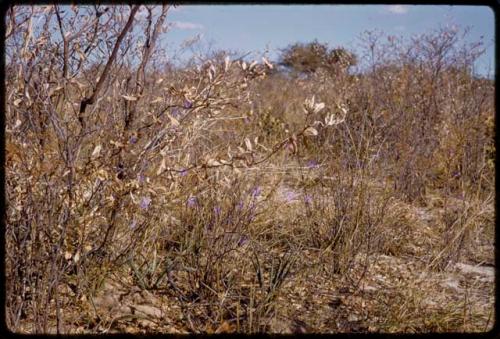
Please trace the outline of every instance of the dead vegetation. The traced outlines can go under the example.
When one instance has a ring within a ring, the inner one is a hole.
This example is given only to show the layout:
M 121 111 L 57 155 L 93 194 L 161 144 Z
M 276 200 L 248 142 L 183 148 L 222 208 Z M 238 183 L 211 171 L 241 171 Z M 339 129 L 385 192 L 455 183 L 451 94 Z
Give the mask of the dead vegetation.
M 493 327 L 494 253 L 494 82 L 474 76 L 472 65 L 482 51 L 482 44 L 465 44 L 461 31 L 437 30 L 410 41 L 369 33 L 364 36 L 365 53 L 356 58 L 370 67 L 362 73 L 329 65 L 306 74 L 279 69 L 265 58 L 249 63 L 228 53 L 218 53 L 176 69 L 162 59 L 158 38 L 167 34 L 169 6 L 15 6 L 6 12 L 5 112 L 6 124 L 6 324 L 15 333 L 196 333 L 481 332 Z

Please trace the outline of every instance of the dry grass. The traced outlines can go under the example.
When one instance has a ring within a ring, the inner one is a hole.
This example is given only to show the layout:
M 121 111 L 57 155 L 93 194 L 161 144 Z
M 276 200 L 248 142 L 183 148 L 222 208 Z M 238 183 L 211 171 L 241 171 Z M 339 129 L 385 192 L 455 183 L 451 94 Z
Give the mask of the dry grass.
M 470 66 L 480 53 L 480 45 L 464 45 L 459 32 L 439 30 L 410 43 L 367 35 L 365 42 L 368 70 L 360 74 L 317 72 L 302 79 L 272 68 L 266 62 L 246 63 L 220 53 L 179 69 L 160 66 L 160 56 L 138 46 L 137 38 L 154 31 L 157 15 L 150 25 L 138 26 L 108 69 L 91 60 L 108 60 L 110 54 L 90 47 L 94 26 L 114 46 L 131 11 L 119 5 L 102 14 L 111 21 L 88 26 L 72 20 L 71 10 L 61 18 L 64 29 L 83 33 L 67 39 L 68 56 L 65 60 L 60 36 L 30 26 L 50 20 L 57 25 L 57 8 L 18 7 L 8 12 L 6 79 L 6 319 L 9 329 L 18 333 L 209 333 L 232 332 L 246 333 L 431 332 L 485 332 L 493 327 L 494 213 L 494 82 L 473 76 Z M 144 72 L 128 59 L 133 54 L 146 65 Z M 79 65 L 76 42 L 87 56 Z M 82 106 L 95 93 L 95 101 Z M 60 73 L 65 64 L 70 74 Z

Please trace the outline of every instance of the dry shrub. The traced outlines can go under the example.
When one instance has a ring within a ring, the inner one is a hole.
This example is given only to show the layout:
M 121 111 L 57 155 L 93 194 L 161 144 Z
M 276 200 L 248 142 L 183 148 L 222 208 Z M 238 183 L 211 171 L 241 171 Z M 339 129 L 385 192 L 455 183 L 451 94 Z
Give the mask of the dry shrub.
M 359 58 L 369 66 L 361 72 L 316 70 L 314 74 L 286 73 L 265 60 L 249 62 L 222 51 L 177 67 L 165 61 L 158 41 L 163 35 L 169 6 L 92 6 L 13 6 L 7 10 L 5 79 L 6 87 L 6 323 L 13 332 L 47 333 L 102 332 L 112 327 L 94 316 L 92 301 L 103 294 L 110 279 L 160 294 L 181 309 L 180 326 L 190 332 L 238 331 L 247 333 L 268 331 L 280 313 L 276 302 L 299 277 L 308 275 L 311 268 L 306 251 L 320 254 L 316 262 L 331 282 L 346 280 L 358 264 L 355 258 L 380 253 L 422 259 L 430 268 L 443 270 L 453 262 L 473 257 L 476 244 L 485 247 L 476 260 L 488 260 L 492 234 L 494 170 L 493 82 L 473 75 L 471 67 L 483 49 L 481 45 L 463 45 L 460 31 L 438 30 L 410 42 L 369 34 L 364 41 L 366 52 Z M 432 209 L 435 229 L 420 228 L 422 216 L 414 213 L 420 208 Z M 365 271 L 372 261 L 364 260 Z

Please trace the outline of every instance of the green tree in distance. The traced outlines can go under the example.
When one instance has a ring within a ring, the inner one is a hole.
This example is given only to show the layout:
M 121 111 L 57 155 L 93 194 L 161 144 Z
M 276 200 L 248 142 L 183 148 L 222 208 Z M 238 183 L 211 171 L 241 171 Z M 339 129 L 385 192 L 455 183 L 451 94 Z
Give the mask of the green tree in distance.
M 315 41 L 308 43 L 295 43 L 282 50 L 279 62 L 280 65 L 298 73 L 305 74 L 311 74 L 321 69 L 333 74 L 339 71 L 344 71 L 357 64 L 357 59 L 355 54 L 341 47 L 330 49 L 326 44 Z

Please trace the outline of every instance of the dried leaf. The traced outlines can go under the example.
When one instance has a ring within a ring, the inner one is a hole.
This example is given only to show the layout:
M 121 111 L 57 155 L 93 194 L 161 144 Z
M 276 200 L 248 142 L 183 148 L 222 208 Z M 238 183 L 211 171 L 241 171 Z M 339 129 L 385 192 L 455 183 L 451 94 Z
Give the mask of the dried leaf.
M 211 167 L 214 166 L 220 166 L 221 164 L 220 162 L 214 159 L 210 159 L 207 161 L 207 165 Z
M 225 71 L 227 72 L 230 66 L 231 66 L 231 62 L 229 56 L 226 56 L 225 59 Z
M 249 152 L 250 151 L 251 153 L 252 149 L 252 146 L 251 141 L 247 138 L 245 138 L 245 144 Z
M 324 103 L 317 103 L 319 104 L 315 104 L 314 109 L 314 113 L 318 113 L 319 112 L 323 109 L 324 109 L 325 105 Z
M 325 117 L 325 124 L 328 126 L 336 125 L 341 123 L 345 121 L 345 116 L 341 117 L 337 114 L 333 114 L 333 113 Z
M 213 79 L 214 76 L 215 78 L 216 71 L 215 67 L 213 66 L 215 65 L 211 65 L 208 71 L 208 74 L 211 82 Z
M 304 131 L 304 135 L 309 136 L 316 136 L 318 135 L 318 131 L 314 128 L 313 127 L 309 127 Z
M 91 158 L 94 159 L 98 157 L 99 157 L 101 149 L 102 149 L 102 147 L 99 143 L 99 145 L 97 145 L 94 149 L 92 153 Z
M 166 160 L 167 159 L 163 158 L 159 167 L 156 173 L 156 175 L 158 175 L 162 173 L 166 168 Z
M 76 49 L 76 51 L 80 57 L 80 58 L 82 61 L 86 61 L 87 57 L 85 54 L 78 49 L 77 51 Z
M 262 60 L 266 66 L 270 69 L 273 69 L 273 65 L 264 57 L 262 57 Z
M 114 141 L 112 140 L 111 139 L 110 144 L 116 146 L 118 148 L 119 148 L 126 146 L 122 143 L 118 141 Z
M 136 101 L 139 99 L 136 97 L 132 96 L 122 95 L 123 98 L 128 101 Z
M 103 169 L 101 169 L 96 173 L 98 178 L 102 181 L 106 180 L 106 178 L 107 180 L 109 176 L 108 173 Z
M 348 111 L 347 107 L 343 104 L 341 104 L 340 103 L 339 108 L 342 112 L 342 113 L 344 116 L 347 115 Z

